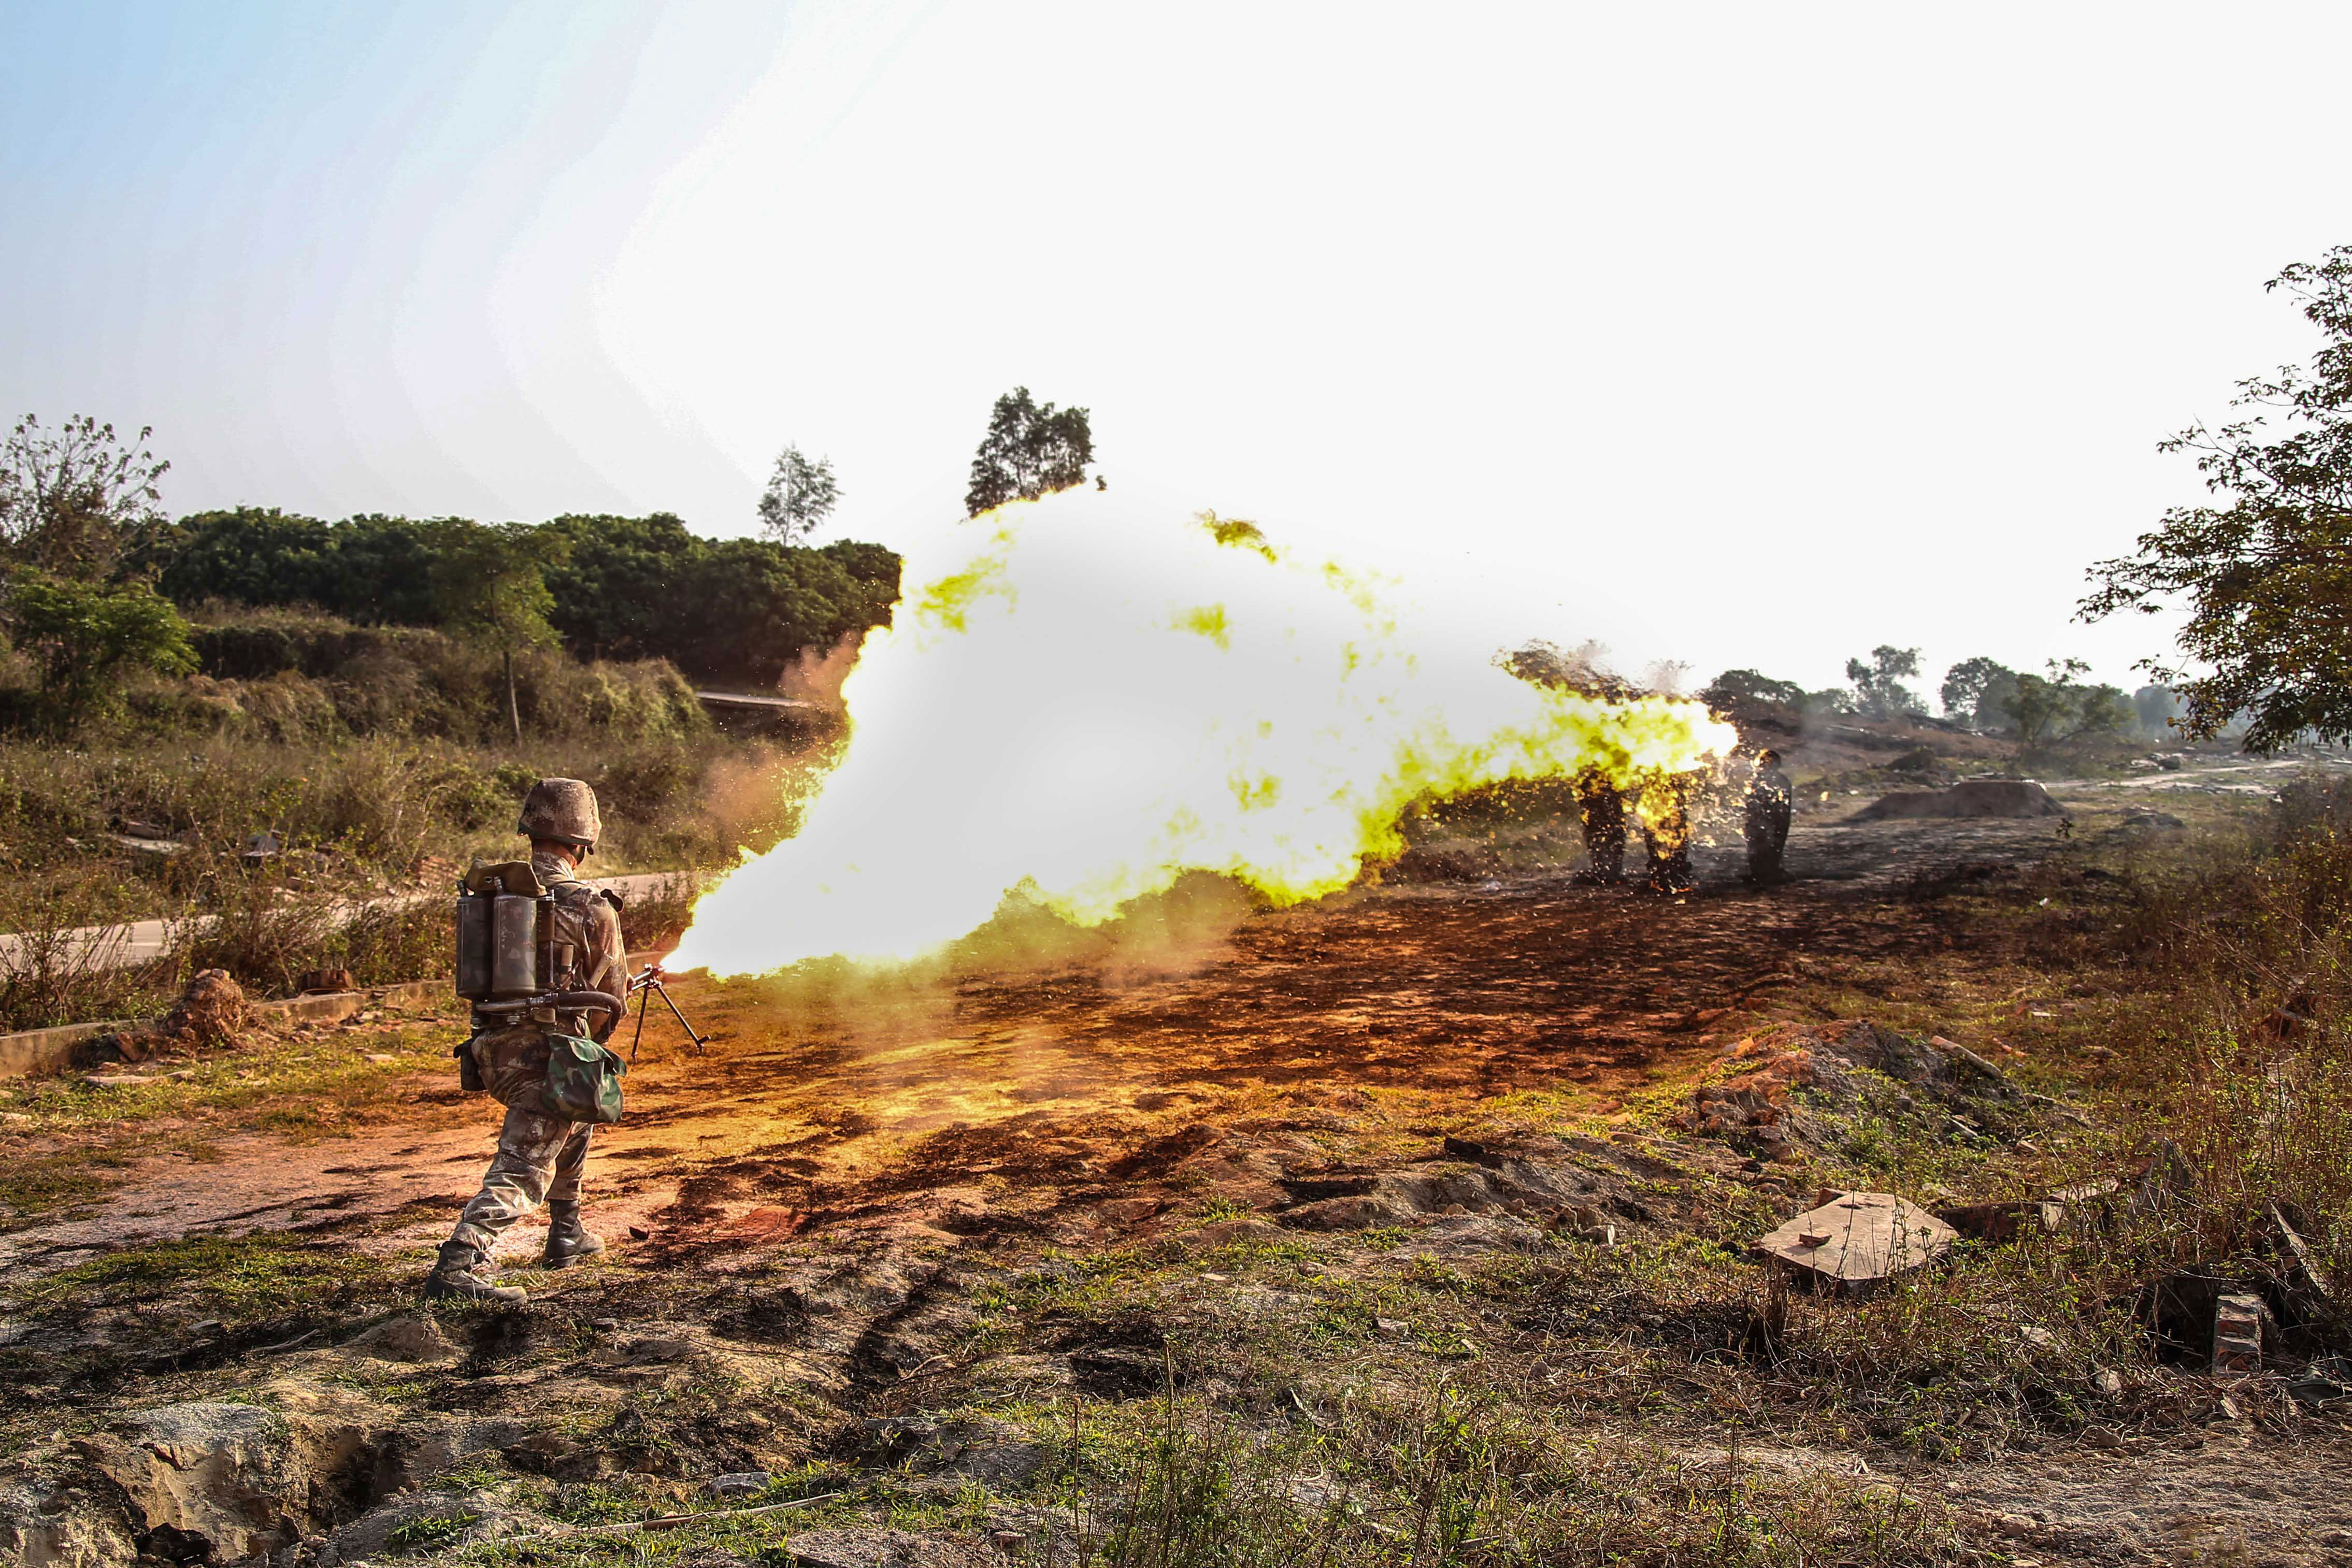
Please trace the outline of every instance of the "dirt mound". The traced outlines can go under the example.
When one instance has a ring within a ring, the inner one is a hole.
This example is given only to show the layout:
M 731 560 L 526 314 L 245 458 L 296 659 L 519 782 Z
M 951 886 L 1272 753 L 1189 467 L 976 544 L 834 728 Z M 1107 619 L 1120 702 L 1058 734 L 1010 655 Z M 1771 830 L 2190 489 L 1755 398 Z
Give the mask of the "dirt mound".
M 1724 1053 L 1728 1075 L 1694 1089 L 1689 1107 L 1667 1117 L 1668 1124 L 1704 1136 L 1723 1139 L 1768 1159 L 1793 1160 L 1836 1145 L 1847 1125 L 1872 1115 L 1906 1124 L 1927 1141 L 1980 1141 L 2015 1117 L 2022 1096 L 2001 1071 L 1962 1046 L 1938 1037 L 1925 1041 L 1864 1020 L 1840 1024 L 1773 1026 L 1738 1041 Z
M 2060 817 L 2066 813 L 2038 781 L 2028 779 L 1969 779 L 1944 789 L 1895 791 L 1866 807 L 1848 821 L 1857 822 L 1898 819 L 1952 818 L 1960 819 Z

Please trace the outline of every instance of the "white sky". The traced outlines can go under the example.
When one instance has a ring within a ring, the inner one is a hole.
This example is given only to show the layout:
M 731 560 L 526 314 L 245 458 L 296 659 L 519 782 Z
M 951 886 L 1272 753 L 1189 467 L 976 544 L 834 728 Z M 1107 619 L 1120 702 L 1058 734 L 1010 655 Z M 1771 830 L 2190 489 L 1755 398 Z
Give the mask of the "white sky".
M 370 510 L 535 519 L 569 510 L 676 511 L 706 533 L 747 532 L 766 465 L 787 440 L 834 459 L 845 493 L 832 534 L 885 540 L 955 509 L 991 401 L 1014 384 L 1089 408 L 1110 484 L 1171 507 L 1255 517 L 1277 538 L 1381 568 L 1490 643 L 1601 638 L 1632 668 L 1662 656 L 1829 685 L 1873 643 L 1922 644 L 1929 674 L 1978 653 L 2023 667 L 2074 653 L 2127 687 L 2160 626 L 2072 624 L 2084 569 L 2200 492 L 2190 465 L 2153 444 L 2190 420 L 2221 416 L 2233 381 L 2310 351 L 2309 329 L 2262 281 L 2352 236 L 2341 70 L 2352 49 L 2352 7 L 2129 5 L 1537 6 L 572 4 L 369 7 L 0 4 L 1 392 L 16 409 L 154 424 L 175 510 L 250 501 L 332 517 Z

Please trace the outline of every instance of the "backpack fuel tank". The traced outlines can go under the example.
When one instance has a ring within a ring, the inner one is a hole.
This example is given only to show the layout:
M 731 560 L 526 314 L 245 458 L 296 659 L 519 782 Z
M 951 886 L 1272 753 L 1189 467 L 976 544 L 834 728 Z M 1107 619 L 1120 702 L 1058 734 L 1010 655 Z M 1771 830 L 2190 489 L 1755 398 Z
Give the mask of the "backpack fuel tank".
M 528 862 L 486 862 L 478 861 L 462 881 L 455 904 L 456 943 L 456 993 L 476 1002 L 516 1000 L 546 992 L 554 981 L 552 943 L 553 899 Z

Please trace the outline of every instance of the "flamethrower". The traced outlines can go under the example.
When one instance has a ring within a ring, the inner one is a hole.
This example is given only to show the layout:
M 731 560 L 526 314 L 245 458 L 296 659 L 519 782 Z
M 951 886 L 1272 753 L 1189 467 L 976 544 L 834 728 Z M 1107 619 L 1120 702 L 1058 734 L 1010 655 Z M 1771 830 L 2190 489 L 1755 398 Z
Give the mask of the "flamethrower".
M 699 1055 L 709 1039 L 696 1030 L 667 991 L 662 968 L 657 962 L 649 962 L 642 971 L 627 979 L 627 996 L 639 998 L 639 1011 L 631 1046 L 630 1060 L 634 1061 L 642 1040 L 643 1030 L 652 998 L 658 995 L 684 1030 Z

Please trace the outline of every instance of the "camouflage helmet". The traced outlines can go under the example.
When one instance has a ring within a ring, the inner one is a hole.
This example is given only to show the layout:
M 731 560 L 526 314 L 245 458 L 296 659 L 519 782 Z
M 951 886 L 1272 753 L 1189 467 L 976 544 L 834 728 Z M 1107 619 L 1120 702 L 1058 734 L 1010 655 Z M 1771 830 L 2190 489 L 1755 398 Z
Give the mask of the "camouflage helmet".
M 593 790 L 585 782 L 573 779 L 553 778 L 541 779 L 529 790 L 521 808 L 516 831 L 535 841 L 549 841 L 569 844 L 583 849 L 592 849 L 601 833 L 601 820 Z

